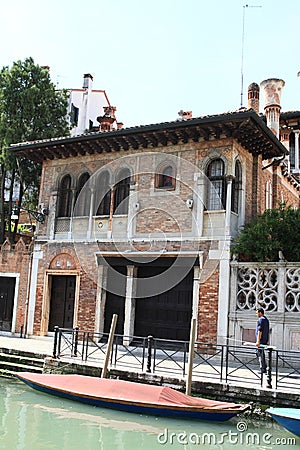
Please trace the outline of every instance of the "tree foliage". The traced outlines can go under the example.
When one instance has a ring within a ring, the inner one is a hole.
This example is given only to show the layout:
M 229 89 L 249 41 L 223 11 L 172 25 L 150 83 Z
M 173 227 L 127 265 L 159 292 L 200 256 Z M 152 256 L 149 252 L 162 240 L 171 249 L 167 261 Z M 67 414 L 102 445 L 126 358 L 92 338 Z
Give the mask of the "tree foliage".
M 232 248 L 233 253 L 237 254 L 240 260 L 249 261 L 277 261 L 283 258 L 290 262 L 300 261 L 300 209 L 294 209 L 281 203 L 278 208 L 266 210 L 263 214 L 259 215 L 242 229 Z
M 9 190 L 8 214 L 11 214 L 13 190 L 17 184 L 19 188 L 18 200 L 19 205 L 32 208 L 37 206 L 40 176 L 40 165 L 20 157 L 16 158 L 14 154 L 6 149 L 12 144 L 69 135 L 67 116 L 67 91 L 56 91 L 55 87 L 50 78 L 49 70 L 36 64 L 30 56 L 23 61 L 14 62 L 11 68 L 3 67 L 0 72 L 0 139 L 1 155 L 0 159 L 1 169 L 0 175 L 1 179 L 0 190 L 0 244 L 4 239 L 5 218 L 4 213 L 4 191 Z

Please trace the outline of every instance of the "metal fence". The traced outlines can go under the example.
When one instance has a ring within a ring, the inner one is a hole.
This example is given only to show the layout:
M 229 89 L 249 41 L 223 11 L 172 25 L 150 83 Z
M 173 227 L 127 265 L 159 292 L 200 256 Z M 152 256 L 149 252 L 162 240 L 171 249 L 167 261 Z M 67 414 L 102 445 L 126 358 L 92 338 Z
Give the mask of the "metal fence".
M 266 387 L 281 390 L 289 390 L 294 391 L 300 389 L 300 351 L 284 351 L 269 346 L 264 349 L 268 367 L 267 374 L 260 374 L 255 346 L 241 346 L 210 344 L 195 341 L 192 380 L 218 382 L 245 385 L 262 385 L 266 381 Z M 188 361 L 189 341 L 173 341 L 155 338 L 151 336 L 145 337 L 115 335 L 110 358 L 110 367 L 120 370 L 144 372 L 163 375 L 181 379 L 186 376 Z M 55 331 L 53 351 L 53 358 L 70 358 L 74 362 L 102 366 L 106 355 L 108 334 L 84 331 L 77 329 L 63 329 L 56 327 Z

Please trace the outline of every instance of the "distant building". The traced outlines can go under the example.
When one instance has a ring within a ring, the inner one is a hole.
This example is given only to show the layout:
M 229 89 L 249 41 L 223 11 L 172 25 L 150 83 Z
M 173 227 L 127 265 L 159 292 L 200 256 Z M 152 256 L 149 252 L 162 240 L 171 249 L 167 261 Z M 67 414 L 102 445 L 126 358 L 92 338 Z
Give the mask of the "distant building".
M 90 74 L 84 74 L 83 79 L 83 87 L 78 89 L 73 88 L 68 90 L 69 94 L 68 113 L 68 119 L 70 123 L 71 132 L 71 136 L 75 136 L 94 131 L 99 129 L 99 124 L 97 121 L 98 116 L 105 113 L 103 112 L 111 111 L 113 115 L 113 120 L 110 125 L 111 130 L 116 129 L 121 124 L 117 125 L 115 115 L 116 108 L 111 106 L 105 90 L 93 89 L 93 76 Z

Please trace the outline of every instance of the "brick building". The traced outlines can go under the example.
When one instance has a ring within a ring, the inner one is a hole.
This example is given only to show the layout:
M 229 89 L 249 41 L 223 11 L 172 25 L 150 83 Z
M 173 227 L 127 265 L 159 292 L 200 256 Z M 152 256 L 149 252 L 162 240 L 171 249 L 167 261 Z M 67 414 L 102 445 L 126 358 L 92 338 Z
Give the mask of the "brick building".
M 191 317 L 197 317 L 197 336 L 200 341 L 214 342 L 227 336 L 230 292 L 230 244 L 240 226 L 257 214 L 284 201 L 295 207 L 299 207 L 299 183 L 287 149 L 287 137 L 280 142 L 280 117 L 284 117 L 284 125 L 296 117 L 280 115 L 280 98 L 281 80 L 270 80 L 261 85 L 273 101 L 266 101 L 265 115 L 259 115 L 259 86 L 253 83 L 248 89 L 249 108 L 230 113 L 195 118 L 182 114 L 178 121 L 124 129 L 112 128 L 115 122 L 114 109 L 107 110 L 99 119 L 100 131 L 80 136 L 14 145 L 11 151 L 42 164 L 40 207 L 49 211 L 44 223 L 39 224 L 33 250 L 27 301 L 14 289 L 11 332 L 17 332 L 24 323 L 24 310 L 27 333 L 47 335 L 55 325 L 66 328 L 74 327 L 99 332 L 108 332 L 113 313 L 118 313 L 117 332 L 127 337 L 152 335 L 158 338 L 188 340 Z

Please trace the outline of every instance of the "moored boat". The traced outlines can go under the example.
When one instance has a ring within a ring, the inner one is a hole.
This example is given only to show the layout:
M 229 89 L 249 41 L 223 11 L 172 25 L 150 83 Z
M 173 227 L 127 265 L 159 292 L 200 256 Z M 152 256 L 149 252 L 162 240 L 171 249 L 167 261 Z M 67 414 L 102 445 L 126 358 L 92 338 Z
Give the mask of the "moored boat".
M 184 419 L 194 419 L 214 421 L 225 421 L 247 410 L 249 405 L 230 403 L 189 396 L 166 386 L 157 386 L 127 381 L 118 380 L 78 375 L 44 374 L 24 373 L 17 373 L 18 379 L 35 389 L 42 392 L 96 406 L 143 414 Z
M 295 435 L 300 436 L 300 409 L 292 408 L 279 408 L 273 407 L 275 408 L 269 408 L 265 411 L 270 414 L 272 418 L 289 431 Z

